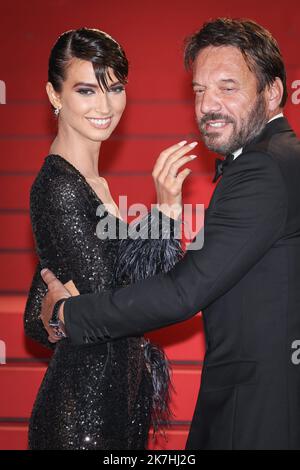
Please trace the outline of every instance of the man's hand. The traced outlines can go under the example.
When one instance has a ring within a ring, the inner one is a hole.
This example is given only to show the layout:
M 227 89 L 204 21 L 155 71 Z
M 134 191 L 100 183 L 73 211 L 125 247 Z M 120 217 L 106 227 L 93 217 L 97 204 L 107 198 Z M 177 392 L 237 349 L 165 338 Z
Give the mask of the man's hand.
M 48 287 L 48 291 L 42 300 L 42 304 L 41 313 L 40 317 L 42 321 L 45 328 L 49 335 L 48 340 L 54 344 L 62 338 L 56 334 L 53 328 L 49 326 L 49 322 L 52 316 L 54 306 L 57 301 L 63 298 L 71 297 L 71 294 L 49 269 L 43 269 L 41 272 L 41 276 Z M 60 307 L 59 316 L 60 320 L 64 323 L 63 310 L 63 303 Z

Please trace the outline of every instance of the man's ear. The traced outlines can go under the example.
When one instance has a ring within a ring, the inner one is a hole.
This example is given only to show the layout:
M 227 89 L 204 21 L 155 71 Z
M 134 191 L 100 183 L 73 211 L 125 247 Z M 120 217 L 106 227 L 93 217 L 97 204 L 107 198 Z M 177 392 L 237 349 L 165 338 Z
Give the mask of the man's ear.
M 61 109 L 62 106 L 59 94 L 54 90 L 52 83 L 48 82 L 47 81 L 46 87 L 46 91 L 50 102 L 54 107 L 55 108 Z
M 274 111 L 279 108 L 280 108 L 280 104 L 282 99 L 283 93 L 283 84 L 280 78 L 276 76 L 276 78 L 272 84 L 268 87 L 267 92 L 267 96 L 269 111 Z

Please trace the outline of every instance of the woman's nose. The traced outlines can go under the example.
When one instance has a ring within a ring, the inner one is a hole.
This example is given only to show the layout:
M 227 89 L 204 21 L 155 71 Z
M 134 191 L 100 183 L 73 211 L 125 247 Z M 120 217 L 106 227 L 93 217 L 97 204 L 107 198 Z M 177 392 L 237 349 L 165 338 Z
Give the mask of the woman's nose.
M 109 115 L 111 110 L 110 101 L 107 92 L 100 92 L 97 99 L 96 110 L 99 114 L 104 115 Z

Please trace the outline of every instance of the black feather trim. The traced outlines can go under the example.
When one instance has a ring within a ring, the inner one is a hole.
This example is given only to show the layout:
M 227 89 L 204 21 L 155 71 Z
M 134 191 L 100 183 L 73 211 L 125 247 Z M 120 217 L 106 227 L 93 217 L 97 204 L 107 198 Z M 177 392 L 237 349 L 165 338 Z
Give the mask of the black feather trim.
M 178 234 L 181 227 L 181 223 L 170 219 L 154 208 L 148 215 L 137 224 L 128 227 L 128 238 L 120 241 L 119 246 L 119 251 L 114 271 L 115 275 L 114 282 L 116 286 L 132 284 L 159 273 L 168 272 L 184 255 Z M 156 345 L 152 344 L 149 340 L 145 340 L 144 345 L 145 360 L 151 371 L 153 389 L 152 410 L 152 422 L 154 433 L 163 425 L 168 425 L 172 414 L 170 407 L 170 392 L 172 388 L 169 362 L 164 352 Z M 156 240 L 150 237 L 151 233 L 157 235 Z
M 152 403 L 152 423 L 154 434 L 158 431 L 159 427 L 168 426 L 173 415 L 169 405 L 170 405 L 171 391 L 174 389 L 171 381 L 171 368 L 167 357 L 162 349 L 158 346 L 153 344 L 147 339 L 144 344 L 145 361 L 149 365 L 151 373 L 153 390 Z
M 138 223 L 128 227 L 128 237 L 120 241 L 119 246 L 119 256 L 117 257 L 114 272 L 115 277 L 114 282 L 116 285 L 125 284 L 130 284 L 142 280 L 159 273 L 167 272 L 183 257 L 184 253 L 181 247 L 180 236 L 181 223 L 167 217 L 155 208 L 147 216 Z M 151 238 L 151 233 L 157 236 L 157 238 Z

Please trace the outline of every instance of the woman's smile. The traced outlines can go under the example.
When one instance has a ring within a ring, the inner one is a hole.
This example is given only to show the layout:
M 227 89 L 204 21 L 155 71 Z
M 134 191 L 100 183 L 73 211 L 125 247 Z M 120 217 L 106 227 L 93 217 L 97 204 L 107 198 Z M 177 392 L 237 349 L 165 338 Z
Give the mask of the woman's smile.
M 94 128 L 99 129 L 106 129 L 111 125 L 112 117 L 108 117 L 106 118 L 86 118 Z

